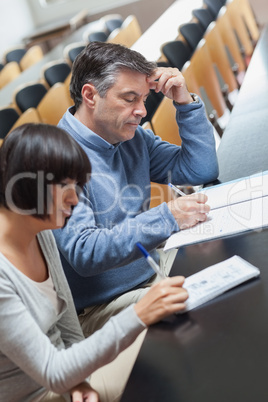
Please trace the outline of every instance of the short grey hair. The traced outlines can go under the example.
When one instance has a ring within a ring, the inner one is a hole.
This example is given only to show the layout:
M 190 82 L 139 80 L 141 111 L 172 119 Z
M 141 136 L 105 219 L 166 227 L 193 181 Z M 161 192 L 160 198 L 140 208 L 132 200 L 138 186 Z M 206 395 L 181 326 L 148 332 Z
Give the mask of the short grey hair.
M 124 46 L 117 44 L 102 42 L 90 42 L 85 48 L 75 59 L 72 70 L 72 76 L 70 86 L 70 92 L 71 96 L 74 101 L 76 109 L 79 108 L 82 102 L 82 96 L 81 94 L 83 86 L 87 83 L 94 85 L 100 96 L 104 97 L 109 89 L 113 86 L 120 71 L 127 69 L 149 76 L 154 72 L 158 65 L 154 62 L 147 61 L 146 58 L 139 53 Z

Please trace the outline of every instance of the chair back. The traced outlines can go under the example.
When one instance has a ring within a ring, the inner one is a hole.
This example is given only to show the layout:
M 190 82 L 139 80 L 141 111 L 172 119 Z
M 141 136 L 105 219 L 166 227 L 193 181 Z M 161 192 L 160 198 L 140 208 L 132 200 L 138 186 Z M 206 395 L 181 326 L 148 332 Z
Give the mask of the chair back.
M 193 15 L 202 27 L 205 31 L 206 30 L 210 23 L 215 20 L 213 15 L 208 8 L 201 8 L 199 9 L 194 9 L 192 12 Z
M 221 8 L 224 5 L 222 1 L 220 0 L 203 0 L 203 2 L 207 7 L 214 17 L 214 19 L 216 19 Z
M 237 6 L 240 11 L 241 14 L 247 29 L 250 37 L 253 43 L 254 46 L 258 40 L 260 35 L 260 31 L 254 14 L 250 3 L 248 0 L 234 0 L 237 4 Z
M 169 185 L 157 183 L 155 182 L 151 182 L 150 206 L 148 207 L 152 208 L 157 206 L 164 202 L 169 202 L 172 198 L 172 196 Z M 153 131 L 152 124 L 148 121 L 146 121 L 142 126 L 145 130 L 149 130 Z
M 26 54 L 27 50 L 24 46 L 21 46 L 13 48 L 7 50 L 4 55 L 4 59 L 6 63 L 12 62 L 13 61 L 18 63 L 19 64 L 22 57 Z
M 0 88 L 2 88 L 9 83 L 19 76 L 21 72 L 20 68 L 17 62 L 13 61 L 8 63 L 7 63 L 0 72 Z
M 20 63 L 20 67 L 22 71 L 23 71 L 40 61 L 43 57 L 44 56 L 43 53 L 42 49 L 39 45 L 35 45 L 28 49 L 24 56 L 21 58 Z
M 11 131 L 20 126 L 27 123 L 40 123 L 41 121 L 40 117 L 36 109 L 34 108 L 29 108 L 23 113 L 19 116 L 15 123 L 12 127 L 10 131 Z
M 142 125 L 146 122 L 148 121 L 150 122 L 152 118 L 152 117 L 157 109 L 157 108 L 161 102 L 164 96 L 162 92 L 157 93 L 154 91 L 150 91 L 150 92 L 146 100 L 146 104 L 145 105 L 147 113 L 145 117 L 143 118 L 142 119 L 140 124 Z
M 108 37 L 107 33 L 103 31 L 96 31 L 88 34 L 87 40 L 90 42 L 96 41 L 99 42 L 106 42 Z
M 71 100 L 67 89 L 65 83 L 57 83 L 50 88 L 37 106 L 37 110 L 43 123 L 57 125 L 59 121 L 68 108 L 73 105 Z
M 65 47 L 63 51 L 64 57 L 69 63 L 71 65 L 72 65 L 75 59 L 82 50 L 86 47 L 87 43 L 83 41 L 84 42 L 75 42 L 70 44 L 66 46 Z
M 8 133 L 19 117 L 19 113 L 12 107 L 5 107 L 1 109 L 0 110 L 0 138 L 3 140 Z
M 221 137 L 223 133 L 223 130 L 219 124 L 217 115 L 215 109 L 212 104 L 208 96 L 204 87 L 199 85 L 197 81 L 191 61 L 188 61 L 185 65 L 182 70 L 182 73 L 185 79 L 188 89 L 190 92 L 198 94 L 204 103 L 208 119 L 210 120 L 218 134 Z
M 179 134 L 179 130 L 176 121 L 176 109 L 174 105 L 172 100 L 166 97 L 164 97 L 154 114 L 151 120 L 151 124 L 153 128 L 155 135 L 160 136 L 162 140 L 173 144 L 180 145 L 181 141 Z
M 210 54 L 205 39 L 202 39 L 191 59 L 191 67 L 199 87 L 204 87 L 209 98 L 211 102 L 219 117 L 223 116 L 227 108 L 216 73 L 214 69 Z
M 134 15 L 129 15 L 123 22 L 121 27 L 122 27 L 123 30 L 125 30 L 128 38 L 129 43 L 129 47 L 133 45 L 141 36 L 142 35 L 142 31 L 139 23 L 136 16 Z
M 14 95 L 14 102 L 22 112 L 24 112 L 28 109 L 32 107 L 36 107 L 47 92 L 46 88 L 43 84 L 39 82 L 34 82 L 36 83 L 28 83 L 18 87 L 15 91 L 13 97 Z
M 70 65 L 66 62 L 62 60 L 57 60 L 59 61 L 54 61 L 49 63 L 44 66 L 43 66 L 41 74 L 48 86 L 51 87 L 56 83 L 60 82 L 64 82 L 70 73 L 71 69 Z
M 209 25 L 204 37 L 212 60 L 216 65 L 224 81 L 228 86 L 230 92 L 234 91 L 238 89 L 237 80 L 236 82 L 235 76 L 232 70 L 232 67 L 229 61 L 222 38 L 218 29 L 217 23 L 214 22 Z
M 121 14 L 108 14 L 100 18 L 100 23 L 102 23 L 108 35 L 114 30 L 121 27 L 122 24 L 124 20 Z
M 221 36 L 227 51 L 227 54 L 231 56 L 238 69 L 239 73 L 245 72 L 245 63 L 241 54 L 236 38 L 231 25 L 230 21 L 226 12 L 226 7 L 223 7 L 220 12 L 218 16 L 216 24 Z
M 179 32 L 183 37 L 192 51 L 193 52 L 202 38 L 205 31 L 204 28 L 202 28 L 200 24 L 192 22 L 188 22 L 190 23 L 186 23 L 179 26 Z
M 201 94 L 198 82 L 197 81 L 192 68 L 191 61 L 187 61 L 183 67 L 181 71 L 184 77 L 189 92 L 194 93 L 200 96 L 201 98 Z
M 192 50 L 187 46 L 187 44 L 179 40 L 174 40 L 176 41 L 171 41 L 166 43 L 162 45 L 161 50 L 164 55 L 172 67 L 176 67 L 180 70 L 181 70 L 185 63 L 189 60 L 190 60 L 192 54 Z
M 130 48 L 140 37 L 142 33 L 138 22 L 136 17 L 133 15 L 131 15 L 126 18 L 121 26 L 121 27 L 116 29 L 111 32 L 107 39 L 107 42 L 116 43 L 123 45 Z
M 234 1 L 230 1 L 226 6 L 226 12 L 236 36 L 236 39 L 240 45 L 240 50 L 245 57 L 249 57 L 252 55 L 254 48 L 251 41 L 249 34 L 241 13 L 239 2 Z
M 117 18 L 111 18 L 106 20 L 105 23 L 106 28 L 109 33 L 111 33 L 113 30 L 121 27 L 123 22 L 123 18 L 121 16 Z

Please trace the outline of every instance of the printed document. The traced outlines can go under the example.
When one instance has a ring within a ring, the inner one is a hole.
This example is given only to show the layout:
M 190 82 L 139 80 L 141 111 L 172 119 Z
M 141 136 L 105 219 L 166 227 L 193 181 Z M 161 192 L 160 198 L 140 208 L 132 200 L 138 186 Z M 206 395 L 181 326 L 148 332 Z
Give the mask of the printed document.
M 185 282 L 183 286 L 189 292 L 189 297 L 186 301 L 186 307 L 181 313 L 188 311 L 210 300 L 232 288 L 250 279 L 260 275 L 260 270 L 240 257 L 236 255 L 228 259 L 205 269 L 185 279 Z

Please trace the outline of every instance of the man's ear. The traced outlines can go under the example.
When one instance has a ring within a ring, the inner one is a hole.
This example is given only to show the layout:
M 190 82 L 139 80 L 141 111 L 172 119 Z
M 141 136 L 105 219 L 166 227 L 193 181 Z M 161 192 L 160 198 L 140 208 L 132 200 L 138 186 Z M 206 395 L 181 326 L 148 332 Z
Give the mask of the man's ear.
M 94 85 L 88 83 L 83 86 L 81 94 L 82 94 L 83 101 L 88 107 L 93 108 L 95 107 L 95 99 L 96 101 L 95 95 L 98 93 Z

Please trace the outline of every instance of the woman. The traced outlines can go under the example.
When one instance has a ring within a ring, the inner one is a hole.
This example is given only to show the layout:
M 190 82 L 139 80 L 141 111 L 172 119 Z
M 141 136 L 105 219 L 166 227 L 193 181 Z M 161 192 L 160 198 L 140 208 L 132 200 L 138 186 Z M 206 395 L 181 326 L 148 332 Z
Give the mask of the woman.
M 59 256 L 51 230 L 62 227 L 70 216 L 73 208 L 78 202 L 78 194 L 89 177 L 91 167 L 87 157 L 83 150 L 65 131 L 53 126 L 38 124 L 27 124 L 16 129 L 7 136 L 0 150 L 0 304 L 0 400 L 25 401 L 35 401 L 48 400 L 50 393 L 72 395 L 73 401 L 95 401 L 99 398 L 86 380 L 88 376 L 100 367 L 111 361 L 123 350 L 130 345 L 146 327 L 168 315 L 184 308 L 187 293 L 182 287 L 184 277 L 167 278 L 151 288 L 143 299 L 111 319 L 104 327 L 89 338 L 84 339 L 76 314 L 70 291 L 61 267 Z

